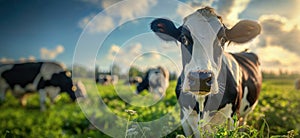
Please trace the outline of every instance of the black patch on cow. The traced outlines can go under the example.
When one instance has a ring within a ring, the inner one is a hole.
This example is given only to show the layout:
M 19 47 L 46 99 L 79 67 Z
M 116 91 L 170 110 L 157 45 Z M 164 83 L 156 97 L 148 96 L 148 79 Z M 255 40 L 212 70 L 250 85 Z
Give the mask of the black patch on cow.
M 145 73 L 147 74 L 143 77 L 142 82 L 137 85 L 137 93 L 141 93 L 143 90 L 147 89 L 148 91 L 149 87 L 149 74 L 150 70 L 149 70 Z
M 246 107 L 245 105 L 244 111 L 245 111 L 249 108 L 248 104 Z
M 48 87 L 46 86 L 50 86 L 59 87 L 61 92 L 67 92 L 72 100 L 75 100 L 76 98 L 75 94 L 72 90 L 73 83 L 71 77 L 70 77 L 66 75 L 66 71 L 62 71 L 64 72 L 61 72 L 53 74 L 50 80 L 46 80 L 44 83 L 43 88 Z
M 3 78 L 7 81 L 8 85 L 13 89 L 15 85 L 19 85 L 23 88 L 25 88 L 29 83 L 33 83 L 33 82 L 37 76 L 40 72 L 41 67 L 43 63 L 39 62 L 37 63 L 28 63 L 16 64 L 9 70 L 5 71 L 1 74 Z

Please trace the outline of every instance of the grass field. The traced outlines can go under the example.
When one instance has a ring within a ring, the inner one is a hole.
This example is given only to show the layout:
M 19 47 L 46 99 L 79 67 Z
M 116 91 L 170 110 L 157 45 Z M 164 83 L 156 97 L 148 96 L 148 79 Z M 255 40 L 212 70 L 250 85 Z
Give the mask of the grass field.
M 39 98 L 36 93 L 28 97 L 27 107 L 21 107 L 18 100 L 13 97 L 9 92 L 5 101 L 0 107 L 0 133 L 1 137 L 108 137 L 108 136 L 94 128 L 76 103 L 71 102 L 67 94 L 62 94 L 59 100 L 53 106 L 48 99 L 47 103 L 48 109 L 44 112 L 39 111 Z M 270 79 L 264 80 L 259 102 L 253 113 L 248 116 L 248 126 L 243 128 L 247 128 L 246 133 L 233 130 L 228 130 L 224 128 L 218 128 L 218 132 L 212 136 L 217 137 L 271 137 L 296 137 L 300 129 L 300 91 L 294 90 L 294 80 L 284 79 Z M 125 137 L 140 137 L 146 134 L 150 136 L 154 135 L 157 131 L 150 128 L 133 123 L 132 121 L 142 122 L 155 120 L 166 114 L 170 114 L 169 121 L 175 123 L 170 125 L 176 125 L 179 120 L 178 113 L 174 112 L 178 110 L 176 98 L 174 90 L 177 82 L 173 81 L 167 91 L 167 97 L 155 104 L 147 92 L 143 92 L 141 97 L 131 97 L 131 92 L 134 88 L 129 89 L 125 86 L 119 86 L 116 93 L 113 86 L 97 86 L 98 91 L 88 96 L 97 97 L 89 102 L 95 103 L 99 103 L 97 96 L 101 96 L 103 101 L 115 115 L 127 119 L 127 122 L 116 125 L 126 126 L 126 129 L 112 130 L 111 131 L 117 131 Z M 86 114 L 92 116 L 92 121 L 104 128 L 110 128 L 111 126 L 104 121 L 112 118 L 108 115 L 92 105 L 86 104 L 81 107 L 90 107 L 90 109 L 86 110 Z M 165 137 L 175 137 L 183 133 L 182 128 L 179 127 L 174 130 L 170 128 L 155 128 L 169 134 Z M 152 106 L 146 107 L 138 107 L 134 105 L 141 103 Z M 124 110 L 132 110 L 136 111 L 136 115 L 131 115 Z M 131 104 L 124 102 L 121 98 L 129 99 Z M 135 130 L 136 133 L 129 134 L 129 130 Z M 89 86 L 86 87 L 90 90 Z

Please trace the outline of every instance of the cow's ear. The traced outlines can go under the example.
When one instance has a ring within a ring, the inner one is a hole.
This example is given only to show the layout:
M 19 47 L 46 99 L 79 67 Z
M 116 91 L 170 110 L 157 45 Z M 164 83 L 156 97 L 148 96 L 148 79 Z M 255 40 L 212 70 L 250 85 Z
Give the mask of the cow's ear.
M 236 25 L 230 29 L 226 29 L 225 32 L 226 35 L 228 40 L 233 42 L 240 43 L 244 43 L 249 41 L 255 37 L 261 32 L 261 28 L 260 24 L 254 21 L 247 20 L 243 20 L 239 22 Z
M 158 70 L 159 68 L 161 70 L 163 74 L 166 79 L 169 79 L 169 74 L 168 70 L 160 66 L 158 66 Z
M 173 22 L 167 19 L 159 18 L 158 18 L 151 22 L 151 30 L 155 32 L 160 38 L 166 41 L 174 41 L 178 40 L 179 37 L 181 33 L 179 29 L 177 28 L 176 27 Z

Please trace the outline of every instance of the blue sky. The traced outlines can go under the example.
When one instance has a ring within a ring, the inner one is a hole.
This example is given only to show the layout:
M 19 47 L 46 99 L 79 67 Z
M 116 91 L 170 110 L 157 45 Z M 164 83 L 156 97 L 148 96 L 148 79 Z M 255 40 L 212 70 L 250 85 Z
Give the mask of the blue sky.
M 230 1 L 214 0 L 187 0 L 181 1 L 191 8 L 187 9 L 180 5 L 171 5 L 156 9 L 164 2 L 155 0 L 149 1 L 146 0 L 134 1 L 134 4 L 122 5 L 117 8 L 111 8 L 112 13 L 107 12 L 97 16 L 96 15 L 100 12 L 119 2 L 119 0 L 70 0 L 66 1 L 34 0 L 25 1 L 19 0 L 1 0 L 0 3 L 0 61 L 3 62 L 25 60 L 52 60 L 62 62 L 68 66 L 72 65 L 73 57 L 76 45 L 81 35 L 89 37 L 88 41 L 83 43 L 87 45 L 78 51 L 82 53 L 80 63 L 90 67 L 91 64 L 97 64 L 106 69 L 113 62 L 122 66 L 129 64 L 141 66 L 158 64 L 159 63 L 168 66 L 173 66 L 175 61 L 180 65 L 177 60 L 180 60 L 180 51 L 175 43 L 165 43 L 158 39 L 149 29 L 149 24 L 154 17 L 146 17 L 152 15 L 165 17 L 175 19 L 179 25 L 183 17 L 204 5 L 209 5 L 215 8 L 219 14 L 223 16 L 225 24 L 232 26 L 238 21 L 244 19 L 250 19 L 259 21 L 263 26 L 263 33 L 260 37 L 248 44 L 241 46 L 232 46 L 227 49 L 235 52 L 249 46 L 255 52 L 262 55 L 263 69 L 268 70 L 276 70 L 280 69 L 292 71 L 300 70 L 300 66 L 294 66 L 296 61 L 300 56 L 300 48 L 295 44 L 299 42 L 300 30 L 296 25 L 300 25 L 300 17 L 297 15 L 300 11 L 299 1 L 295 0 L 285 1 L 287 0 L 247 0 L 240 2 L 237 0 Z M 100 38 L 104 39 L 105 34 L 110 34 L 98 50 Z M 97 54 L 95 61 L 88 59 L 89 55 L 93 55 L 93 53 Z M 84 30 L 88 22 L 94 18 L 93 22 L 88 25 L 89 27 Z M 285 61 L 279 60 L 283 58 L 287 59 Z M 140 51 L 135 54 L 134 50 Z M 129 21 L 124 24 L 123 21 Z
M 1 31 L 0 36 L 1 39 L 0 44 L 1 49 L 0 54 L 0 58 L 5 58 L 18 60 L 20 58 L 28 58 L 29 56 L 33 56 L 37 59 L 41 59 L 40 52 L 40 48 L 55 49 L 57 45 L 64 45 L 64 53 L 59 55 L 53 60 L 56 60 L 68 63 L 72 61 L 72 54 L 78 38 L 82 30 L 78 25 L 79 20 L 91 12 L 100 12 L 99 8 L 90 5 L 79 1 L 53 1 L 47 0 L 43 1 L 37 0 L 28 1 L 16 0 L 5 0 L 0 2 L 0 15 L 1 19 L 0 26 Z

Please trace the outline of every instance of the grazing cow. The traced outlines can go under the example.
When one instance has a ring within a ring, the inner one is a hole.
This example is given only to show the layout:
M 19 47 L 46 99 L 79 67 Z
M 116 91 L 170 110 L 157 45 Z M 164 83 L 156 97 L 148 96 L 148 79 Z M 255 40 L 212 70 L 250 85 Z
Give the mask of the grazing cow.
M 40 96 L 40 106 L 41 110 L 46 110 L 45 103 L 47 94 L 50 98 L 51 102 L 53 102 L 60 92 L 67 92 L 71 99 L 75 101 L 77 97 L 86 97 L 86 91 L 84 86 L 79 80 L 74 86 L 71 77 L 71 72 L 67 71 L 60 65 L 56 63 L 52 62 L 29 62 L 27 63 L 22 63 L 10 64 L 4 65 L 0 67 L 0 100 L 3 101 L 5 100 L 5 94 L 8 89 L 11 89 L 13 95 L 18 98 L 23 106 L 26 104 L 26 99 L 24 98 L 27 94 L 38 91 Z
M 160 97 L 165 95 L 165 92 L 169 85 L 169 72 L 165 68 L 158 66 L 160 67 L 149 69 L 147 72 L 142 82 L 137 85 L 137 88 L 136 93 L 138 94 L 144 90 L 147 89 L 148 91 L 153 93 L 159 96 Z
M 230 53 L 224 52 L 224 47 L 226 43 L 234 42 L 237 43 L 245 43 L 260 34 L 261 28 L 259 24 L 253 21 L 245 20 L 241 21 L 229 30 L 222 22 L 221 17 L 216 14 L 213 9 L 209 7 L 205 7 L 196 11 L 185 18 L 183 25 L 177 28 L 171 20 L 161 18 L 155 19 L 151 24 L 151 29 L 162 39 L 166 41 L 177 41 L 181 42 L 183 70 L 177 84 L 176 93 L 181 109 L 181 122 L 186 136 L 191 136 L 193 133 L 195 137 L 200 137 L 199 127 L 205 131 L 211 132 L 215 131 L 214 127 L 228 121 L 233 122 L 232 116 L 236 113 L 239 120 L 239 125 L 243 124 L 247 115 L 256 105 L 260 91 L 262 80 L 259 61 L 256 54 L 247 52 L 235 53 Z
M 96 80 L 96 82 L 102 84 L 102 85 L 117 84 L 118 82 L 118 76 L 116 75 L 99 75 L 99 76 Z
M 296 90 L 300 90 L 300 79 L 296 79 L 295 84 L 295 88 Z

